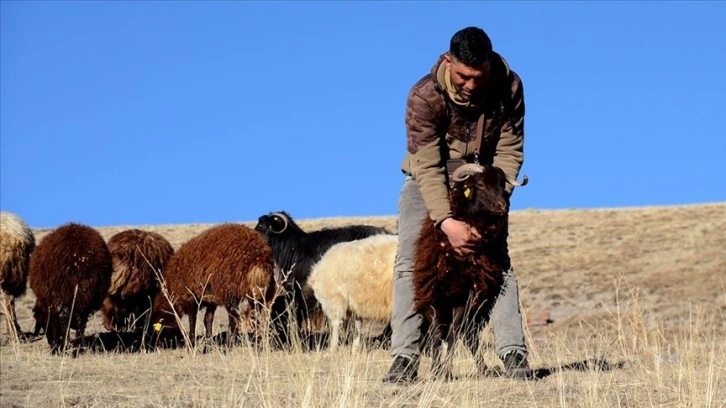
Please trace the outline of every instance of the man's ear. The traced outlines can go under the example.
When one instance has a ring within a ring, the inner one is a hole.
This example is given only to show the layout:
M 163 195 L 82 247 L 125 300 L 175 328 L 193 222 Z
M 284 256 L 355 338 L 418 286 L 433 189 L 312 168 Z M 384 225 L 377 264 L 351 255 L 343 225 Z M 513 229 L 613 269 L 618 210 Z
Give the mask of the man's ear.
M 448 52 L 444 54 L 444 56 L 446 67 L 450 69 L 451 64 L 452 60 L 450 55 Z

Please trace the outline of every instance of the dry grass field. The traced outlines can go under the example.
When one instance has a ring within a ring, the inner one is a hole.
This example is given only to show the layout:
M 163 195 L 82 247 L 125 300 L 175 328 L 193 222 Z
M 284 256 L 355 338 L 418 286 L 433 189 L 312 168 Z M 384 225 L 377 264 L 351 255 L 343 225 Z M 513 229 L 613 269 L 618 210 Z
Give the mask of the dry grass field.
M 495 377 L 475 377 L 473 358 L 462 348 L 456 348 L 455 381 L 441 382 L 427 377 L 431 358 L 422 358 L 421 381 L 409 387 L 386 386 L 380 382 L 391 361 L 386 350 L 373 347 L 355 353 L 348 345 L 333 353 L 325 351 L 277 351 L 245 345 L 229 348 L 213 345 L 208 353 L 184 349 L 129 353 L 88 353 L 77 356 L 50 356 L 45 340 L 19 344 L 9 340 L 4 323 L 0 332 L 0 407 L 120 406 L 127 407 L 181 406 L 186 407 L 483 407 L 726 407 L 726 203 L 682 206 L 584 210 L 526 210 L 511 213 L 510 250 L 520 285 L 522 307 L 527 317 L 527 339 L 530 346 L 530 363 L 541 372 L 541 380 L 524 382 Z M 136 226 L 163 234 L 176 247 L 211 225 L 166 225 L 162 226 Z M 304 229 L 363 222 L 396 229 L 395 217 L 301 220 Z M 34 299 L 30 289 L 17 306 L 21 327 L 30 331 L 34 324 L 31 314 Z M 217 333 L 226 329 L 227 314 L 220 308 L 215 323 Z M 87 333 L 101 332 L 99 315 L 92 317 Z M 127 227 L 99 228 L 105 239 Z M 489 345 L 484 354 L 492 366 L 500 365 Z M 579 362 L 606 361 L 600 370 Z M 491 331 L 484 330 L 485 344 L 491 344 Z M 48 231 L 36 230 L 38 242 Z

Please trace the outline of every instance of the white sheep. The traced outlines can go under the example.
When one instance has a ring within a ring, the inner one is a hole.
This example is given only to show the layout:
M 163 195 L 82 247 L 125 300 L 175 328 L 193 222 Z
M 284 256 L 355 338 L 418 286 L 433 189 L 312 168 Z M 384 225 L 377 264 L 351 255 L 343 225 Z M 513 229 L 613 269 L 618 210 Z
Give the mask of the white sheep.
M 7 212 L 0 212 L 0 281 L 1 295 L 3 299 L 3 310 L 7 312 L 8 333 L 13 337 L 23 337 L 24 335 L 18 323 L 15 311 L 15 298 L 22 296 L 26 292 L 30 255 L 35 247 L 35 236 L 25 221 L 15 214 Z
M 356 320 L 355 323 L 356 331 L 354 343 L 355 348 L 360 340 L 361 319 L 370 320 L 386 324 L 390 323 L 392 302 L 393 269 L 398 242 L 398 235 L 382 234 L 355 241 L 339 243 L 331 247 L 324 255 L 320 261 L 313 266 L 308 282 L 321 306 L 331 325 L 331 336 L 329 349 L 335 352 L 339 343 L 340 327 L 350 312 Z

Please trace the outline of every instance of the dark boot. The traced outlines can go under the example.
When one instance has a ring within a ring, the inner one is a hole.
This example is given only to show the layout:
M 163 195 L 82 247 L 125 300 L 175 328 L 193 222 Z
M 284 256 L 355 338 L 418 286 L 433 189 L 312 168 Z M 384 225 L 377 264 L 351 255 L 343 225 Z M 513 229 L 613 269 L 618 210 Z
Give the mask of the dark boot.
M 411 383 L 417 380 L 417 374 L 419 363 L 419 356 L 396 355 L 391 367 L 386 375 L 383 379 L 383 382 L 389 384 L 406 384 Z
M 521 380 L 529 380 L 534 379 L 534 371 L 530 368 L 525 355 L 514 350 L 505 354 L 502 359 L 504 366 L 504 375 L 509 378 Z

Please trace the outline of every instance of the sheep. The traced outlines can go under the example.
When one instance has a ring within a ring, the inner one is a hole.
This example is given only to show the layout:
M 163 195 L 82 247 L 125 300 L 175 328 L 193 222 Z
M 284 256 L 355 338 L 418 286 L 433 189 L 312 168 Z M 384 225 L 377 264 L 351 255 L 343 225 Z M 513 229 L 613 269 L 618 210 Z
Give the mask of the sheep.
M 303 327 L 303 323 L 308 317 L 315 316 L 319 306 L 306 282 L 312 267 L 330 247 L 337 243 L 356 240 L 379 234 L 389 233 L 384 228 L 366 225 L 352 225 L 307 232 L 298 226 L 288 213 L 281 211 L 260 216 L 254 229 L 264 235 L 272 249 L 277 267 L 283 275 L 279 277 L 286 295 L 277 297 L 272 306 L 271 316 L 275 333 L 280 346 L 290 346 L 289 313 L 294 310 L 298 331 Z
M 74 329 L 79 337 L 83 335 L 89 316 L 98 310 L 109 289 L 112 272 L 111 256 L 104 240 L 98 231 L 88 226 L 76 223 L 70 223 L 61 226 L 49 233 L 39 244 L 31 256 L 29 275 L 29 284 L 36 297 L 36 301 L 33 311 L 36 322 L 35 335 L 44 325 L 47 340 L 53 354 L 61 352 L 65 349 L 67 327 Z
M 462 256 L 456 253 L 451 246 L 445 233 L 428 220 L 422 225 L 414 260 L 413 282 L 415 310 L 422 315 L 433 331 L 433 355 L 432 372 L 437 377 L 451 378 L 451 360 L 442 361 L 443 342 L 446 338 L 448 351 L 452 351 L 458 334 L 462 332 L 465 341 L 475 356 L 478 348 L 478 333 L 488 321 L 493 304 L 501 289 L 503 282 L 503 273 L 511 267 L 506 244 L 506 228 L 508 221 L 509 197 L 505 190 L 506 182 L 518 187 L 527 183 L 526 175 L 522 182 L 510 181 L 500 168 L 475 164 L 467 164 L 456 170 L 452 176 L 450 199 L 454 218 L 468 223 L 480 233 L 481 239 L 473 254 Z M 476 364 L 482 369 L 486 364 L 479 359 Z
M 204 323 L 207 338 L 211 338 L 214 314 L 218 306 L 225 306 L 229 317 L 229 342 L 238 335 L 240 319 L 240 301 L 247 298 L 257 307 L 271 303 L 276 291 L 274 264 L 271 248 L 260 234 L 241 224 L 225 223 L 210 228 L 183 244 L 171 258 L 167 264 L 161 291 L 155 298 L 151 319 L 156 333 L 164 340 L 181 332 L 174 314 L 181 318 L 188 314 L 190 343 L 193 347 L 196 341 L 195 332 L 197 313 L 201 307 L 206 308 Z
M 35 247 L 35 236 L 25 221 L 15 214 L 7 212 L 0 212 L 0 286 L 3 298 L 3 310 L 6 314 L 8 332 L 12 337 L 19 338 L 25 337 L 17 320 L 15 309 L 15 299 L 25 294 L 26 290 L 30 256 Z
M 116 331 L 120 325 L 137 330 L 142 330 L 145 325 L 145 319 L 140 318 L 151 309 L 151 303 L 159 291 L 157 274 L 161 274 L 174 252 L 172 245 L 161 234 L 137 229 L 130 229 L 118 233 L 112 236 L 107 243 L 112 259 L 113 271 L 110 288 L 101 308 L 105 328 L 109 331 Z
M 339 243 L 331 247 L 313 267 L 308 282 L 331 325 L 331 334 L 329 350 L 334 351 L 338 348 L 340 327 L 349 312 L 356 318 L 356 333 L 354 349 L 360 340 L 360 318 L 390 325 L 392 302 L 393 270 L 398 242 L 398 235 L 381 234 L 355 241 Z

